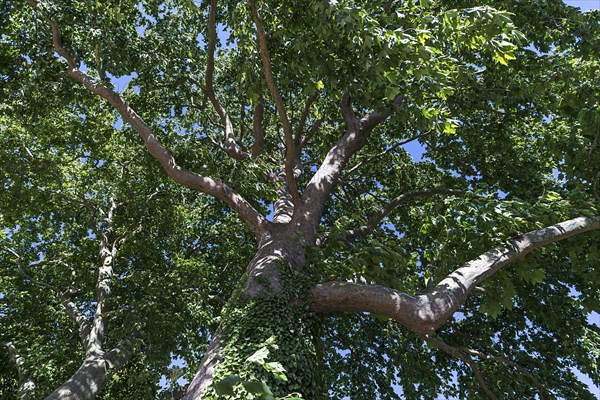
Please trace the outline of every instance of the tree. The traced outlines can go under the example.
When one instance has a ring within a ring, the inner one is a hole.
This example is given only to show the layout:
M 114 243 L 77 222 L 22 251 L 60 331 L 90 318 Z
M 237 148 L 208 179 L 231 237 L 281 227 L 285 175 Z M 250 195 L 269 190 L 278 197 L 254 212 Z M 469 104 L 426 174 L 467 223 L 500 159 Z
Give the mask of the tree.
M 600 328 L 587 318 L 600 309 L 600 211 L 599 12 L 581 13 L 557 0 L 530 2 L 496 0 L 483 7 L 469 0 L 404 2 L 312 1 L 298 3 L 157 1 L 121 2 L 10 0 L 1 5 L 1 203 L 0 341 L 4 346 L 0 395 L 24 398 L 154 398 L 160 376 L 169 373 L 174 356 L 185 360 L 189 384 L 184 398 L 402 398 L 419 399 L 450 398 L 596 398 L 576 377 L 574 367 L 599 384 Z M 406 147 L 418 144 L 424 158 L 412 157 Z

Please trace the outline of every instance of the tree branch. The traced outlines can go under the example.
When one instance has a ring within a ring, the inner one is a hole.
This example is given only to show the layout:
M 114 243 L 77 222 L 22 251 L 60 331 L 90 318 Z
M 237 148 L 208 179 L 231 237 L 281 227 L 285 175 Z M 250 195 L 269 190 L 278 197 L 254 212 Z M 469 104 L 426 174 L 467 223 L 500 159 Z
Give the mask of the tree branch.
M 3 245 L 1 247 L 12 254 L 17 258 L 17 267 L 20 274 L 25 278 L 35 285 L 49 290 L 56 294 L 61 299 L 61 303 L 67 314 L 71 319 L 77 323 L 79 335 L 82 344 L 85 346 L 85 342 L 90 330 L 90 325 L 88 320 L 75 303 L 71 299 L 72 295 L 75 291 L 71 289 L 63 290 L 53 285 L 39 281 L 27 273 L 25 271 L 21 263 L 21 257 L 15 250 Z M 29 264 L 29 267 L 55 263 L 63 263 L 60 261 L 45 261 Z
M 301 147 L 305 147 L 310 141 L 314 136 L 324 121 L 322 120 L 324 119 L 317 119 L 310 127 L 304 138 L 302 140 Z
M 347 171 L 346 176 L 350 175 L 366 163 L 367 164 L 376 159 L 385 155 L 392 151 L 393 151 L 402 146 L 420 138 L 428 134 L 433 131 L 428 131 L 428 132 L 417 134 L 412 137 L 402 141 L 398 142 L 384 150 L 370 157 L 366 160 L 362 161 L 358 163 Z
M 18 394 L 18 399 L 26 399 L 30 398 L 28 394 L 35 390 L 36 386 L 35 382 L 29 373 L 27 372 L 25 367 L 26 361 L 23 356 L 21 356 L 12 342 L 5 342 L 4 345 L 7 349 L 9 356 L 11 362 L 17 370 L 18 376 L 19 387 Z
M 302 133 L 305 127 L 306 123 L 310 110 L 310 108 L 315 101 L 318 97 L 318 93 L 314 93 L 309 96 L 307 100 L 304 108 L 299 120 L 296 130 L 294 139 L 295 141 L 295 147 L 298 154 L 302 148 L 303 142 L 302 137 Z
M 412 331 L 422 334 L 428 334 L 440 328 L 464 302 L 469 294 L 484 280 L 511 263 L 524 257 L 532 251 L 582 233 L 600 229 L 600 216 L 593 217 L 579 217 L 524 234 L 514 240 L 510 246 L 500 246 L 484 253 L 457 269 L 426 293 L 414 296 L 406 294 L 394 289 L 376 285 L 369 285 L 346 282 L 329 282 L 317 285 L 312 290 L 313 297 L 311 307 L 314 312 L 328 312 L 332 311 L 351 312 L 369 312 L 387 316 L 394 319 Z
M 469 366 L 473 373 L 480 387 L 487 397 L 493 400 L 498 400 L 498 398 L 487 385 L 484 378 L 475 361 L 465 354 L 459 349 L 449 345 L 429 335 L 424 335 L 423 338 L 428 344 L 445 352 L 459 359 Z
M 127 337 L 119 342 L 116 347 L 107 352 L 104 356 L 104 358 L 106 361 L 110 370 L 117 371 L 132 357 L 140 335 L 135 333 L 134 335 Z
M 268 88 L 275 103 L 278 115 L 283 127 L 286 146 L 285 169 L 287 184 L 294 203 L 295 205 L 299 205 L 301 201 L 294 174 L 294 169 L 297 163 L 296 155 L 295 144 L 292 134 L 292 128 L 285 107 L 284 103 L 276 83 L 272 72 L 270 55 L 268 50 L 267 37 L 262 19 L 253 0 L 248 1 L 256 28 L 260 55 Z
M 429 197 L 437 195 L 458 196 L 468 195 L 468 192 L 454 189 L 436 188 L 431 189 L 410 191 L 402 194 L 395 198 L 387 205 L 369 219 L 366 224 L 355 230 L 349 230 L 344 237 L 347 239 L 351 239 L 370 234 L 386 216 L 396 209 L 400 204 L 418 197 Z
M 530 373 L 522 366 L 503 357 L 485 354 L 475 350 L 463 347 L 456 347 L 459 351 L 478 357 L 485 360 L 489 360 L 499 362 L 508 365 L 517 370 L 521 373 L 534 384 L 537 388 L 540 396 L 540 400 L 545 400 L 546 398 L 547 391 L 544 385 L 540 382 Z
M 264 146 L 264 142 L 265 138 L 263 125 L 264 109 L 264 103 L 262 97 L 260 97 L 256 105 L 254 110 L 253 121 L 253 125 L 254 141 L 252 147 L 252 159 L 256 159 L 262 154 Z
M 390 10 L 393 3 L 393 0 L 387 0 L 383 8 L 386 13 Z
M 343 137 L 330 149 L 321 165 L 309 182 L 304 192 L 302 199 L 304 206 L 300 214 L 302 219 L 299 224 L 310 237 L 314 235 L 326 201 L 336 184 L 341 173 L 348 160 L 365 145 L 370 132 L 390 115 L 393 109 L 405 99 L 401 96 L 397 96 L 385 112 L 372 112 L 359 119 L 352 108 L 351 95 L 346 91 L 342 96 L 340 103 L 341 113 L 346 126 L 346 131 Z
M 116 248 L 113 244 L 112 250 L 109 245 L 105 240 L 100 240 L 100 265 L 98 269 L 98 275 L 96 283 L 96 308 L 89 333 L 86 339 L 86 356 L 100 356 L 104 353 L 102 348 L 104 340 L 105 322 L 104 318 L 107 307 L 107 303 L 111 296 L 111 288 L 113 273 L 114 260 L 116 256 Z M 107 218 L 107 223 L 110 230 L 112 227 L 112 220 L 114 213 L 113 209 Z
M 242 219 L 247 223 L 259 238 L 266 229 L 267 222 L 264 218 L 251 204 L 222 181 L 203 176 L 179 166 L 170 151 L 162 145 L 152 130 L 119 94 L 93 79 L 79 70 L 76 61 L 63 46 L 58 25 L 51 19 L 49 23 L 52 29 L 53 42 L 55 51 L 68 61 L 68 67 L 66 73 L 72 80 L 81 84 L 88 90 L 106 101 L 120 114 L 124 121 L 130 124 L 143 140 L 148 151 L 161 165 L 167 174 L 176 182 L 215 197 L 223 201 L 239 214 Z M 27 0 L 33 7 L 37 9 L 37 3 L 33 0 Z
M 214 91 L 213 79 L 214 75 L 214 56 L 216 44 L 216 0 L 211 0 L 208 21 L 208 38 L 207 61 L 206 76 L 205 80 L 206 86 L 205 92 L 222 121 L 224 126 L 225 140 L 225 149 L 228 155 L 234 159 L 239 160 L 243 160 L 251 156 L 247 151 L 242 151 L 235 141 L 232 123 L 228 114 L 225 109 L 221 104 Z

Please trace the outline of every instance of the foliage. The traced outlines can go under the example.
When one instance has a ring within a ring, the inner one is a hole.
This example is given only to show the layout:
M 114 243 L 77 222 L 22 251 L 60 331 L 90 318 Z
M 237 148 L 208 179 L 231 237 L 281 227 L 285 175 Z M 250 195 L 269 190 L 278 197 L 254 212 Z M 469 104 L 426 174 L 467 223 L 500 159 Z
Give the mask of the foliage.
M 214 389 L 217 395 L 231 395 L 235 398 L 245 398 L 243 391 L 254 394 L 258 398 L 266 400 L 281 399 L 295 400 L 299 396 L 293 393 L 302 392 L 301 398 L 318 398 L 323 390 L 318 368 L 320 352 L 315 339 L 319 337 L 320 321 L 306 306 L 298 307 L 308 295 L 313 282 L 283 263 L 280 268 L 283 278 L 283 295 L 262 297 L 257 299 L 248 299 L 240 292 L 233 295 L 223 312 L 224 320 L 222 335 L 228 339 L 224 354 L 224 361 L 216 368 Z M 234 385 L 242 384 L 234 391 Z M 267 361 L 273 359 L 281 361 Z
M 209 341 L 219 333 L 226 337 L 225 360 L 218 366 L 210 396 L 240 398 L 323 398 L 426 399 L 445 398 L 477 399 L 485 396 L 465 361 L 424 343 L 424 339 L 383 316 L 365 314 L 316 316 L 308 308 L 312 285 L 339 279 L 381 285 L 408 293 L 423 293 L 467 261 L 526 232 L 575 217 L 600 214 L 600 11 L 583 13 L 556 0 L 529 2 L 505 0 L 390 1 L 327 0 L 256 2 L 267 34 L 272 72 L 295 135 L 305 145 L 298 154 L 299 186 L 301 194 L 331 149 L 344 134 L 346 124 L 339 102 L 347 92 L 357 115 L 390 109 L 389 116 L 369 134 L 367 144 L 348 161 L 325 205 L 315 242 L 304 243 L 308 264 L 304 275 L 281 263 L 284 292 L 258 298 L 244 297 L 245 269 L 256 251 L 254 234 L 224 202 L 172 181 L 145 148 L 136 131 L 113 107 L 67 75 L 67 60 L 57 52 L 48 21 L 56 21 L 64 46 L 90 78 L 121 96 L 143 119 L 181 166 L 225 183 L 269 220 L 284 184 L 276 178 L 285 175 L 286 133 L 261 58 L 250 2 L 217 1 L 216 14 L 218 36 L 214 64 L 214 92 L 231 120 L 238 148 L 249 153 L 259 138 L 255 117 L 261 104 L 264 144 L 260 156 L 240 160 L 228 156 L 224 119 L 212 105 L 207 84 L 210 4 L 185 0 L 154 1 L 8 1 L 0 9 L 0 398 L 16 398 L 23 373 L 36 381 L 35 398 L 43 397 L 69 378 L 84 358 L 75 323 L 64 310 L 66 292 L 88 319 L 95 313 L 101 234 L 128 237 L 118 248 L 107 319 L 107 349 L 133 334 L 142 333 L 134 357 L 120 370 L 113 373 L 100 399 L 154 398 L 162 390 L 157 382 L 173 370 L 172 360 L 184 360 L 184 377 L 191 382 Z M 437 331 L 436 338 L 474 358 L 493 393 L 508 399 L 537 398 L 542 386 L 549 398 L 594 399 L 593 393 L 576 378 L 576 368 L 599 386 L 600 327 L 589 319 L 600 311 L 600 234 L 592 232 L 543 248 L 487 279 L 448 323 Z M 432 189 L 454 190 L 453 194 L 420 195 L 401 202 L 364 235 L 351 236 L 400 195 Z M 19 372 L 2 345 L 11 341 L 27 362 Z M 109 224 L 102 214 L 115 203 L 115 219 Z

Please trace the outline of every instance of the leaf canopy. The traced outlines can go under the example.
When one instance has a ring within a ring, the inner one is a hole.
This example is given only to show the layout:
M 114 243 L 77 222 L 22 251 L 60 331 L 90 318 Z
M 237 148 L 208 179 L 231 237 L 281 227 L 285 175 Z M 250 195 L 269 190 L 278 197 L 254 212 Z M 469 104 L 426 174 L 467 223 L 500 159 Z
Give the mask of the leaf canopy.
M 259 156 L 236 161 L 226 153 L 223 118 L 211 106 L 206 87 L 209 31 L 209 4 L 190 1 L 37 1 L 35 9 L 22 0 L 0 5 L 0 174 L 3 186 L 0 192 L 0 342 L 15 342 L 36 382 L 36 393 L 46 394 L 68 378 L 85 353 L 77 344 L 77 327 L 61 307 L 61 293 L 73 288 L 75 302 L 88 318 L 95 312 L 99 235 L 129 236 L 118 251 L 109 309 L 107 346 L 141 330 L 141 351 L 107 385 L 102 398 L 154 398 L 175 357 L 186 361 L 185 377 L 190 381 L 231 295 L 255 249 L 253 234 L 226 204 L 173 182 L 144 148 L 134 129 L 109 105 L 66 75 L 67 62 L 55 51 L 49 18 L 60 26 L 63 43 L 87 75 L 119 94 L 148 124 L 181 166 L 226 182 L 264 216 L 271 214 L 282 183 L 273 185 L 273 176 L 284 174 L 285 130 L 266 79 L 251 10 L 246 2 L 217 2 L 217 49 L 214 61 L 214 91 L 232 123 L 237 146 L 248 152 L 260 138 L 255 127 L 258 105 L 263 105 L 264 144 Z M 330 197 L 318 227 L 323 244 L 307 249 L 311 272 L 320 281 L 331 279 L 363 280 L 411 293 L 421 292 L 473 257 L 520 234 L 579 215 L 597 215 L 600 211 L 600 42 L 600 11 L 580 12 L 558 0 L 473 2 L 468 0 L 371 2 L 344 0 L 258 3 L 267 36 L 272 70 L 300 150 L 300 193 L 335 143 L 343 136 L 345 123 L 339 104 L 344 93 L 350 93 L 356 115 L 391 108 L 390 116 L 371 132 L 366 146 L 349 161 Z M 536 398 L 541 391 L 563 399 L 596 399 L 592 390 L 578 380 L 577 370 L 599 385 L 600 329 L 596 320 L 600 309 L 600 234 L 593 232 L 541 250 L 492 277 L 437 334 L 445 343 L 472 350 L 491 389 L 508 399 Z M 467 366 L 455 357 L 424 345 L 421 339 L 387 318 L 360 314 L 327 316 L 321 343 L 330 398 L 433 399 L 437 397 L 467 399 L 485 398 Z M 359 229 L 401 194 L 434 188 L 456 189 L 461 195 L 422 196 L 402 203 L 362 237 L 342 241 L 346 231 Z M 0 397 L 16 397 L 19 378 L 4 352 L 0 352 Z M 270 394 L 262 382 L 243 382 L 249 392 Z M 102 220 L 112 201 L 117 203 L 113 227 Z M 222 384 L 222 394 L 230 394 L 236 378 Z M 513 365 L 525 367 L 532 379 Z

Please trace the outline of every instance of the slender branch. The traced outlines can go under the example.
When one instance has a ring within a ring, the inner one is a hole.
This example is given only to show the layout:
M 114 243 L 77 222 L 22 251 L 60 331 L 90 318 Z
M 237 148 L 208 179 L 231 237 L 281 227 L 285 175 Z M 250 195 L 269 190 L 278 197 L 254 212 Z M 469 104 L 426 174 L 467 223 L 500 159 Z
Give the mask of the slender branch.
M 383 8 L 386 13 L 389 12 L 393 3 L 393 0 L 387 0 Z
M 62 45 L 59 28 L 55 21 L 50 19 L 49 23 L 52 29 L 53 43 L 56 52 L 66 59 L 69 65 L 66 72 L 67 76 L 81 84 L 92 93 L 97 95 L 106 101 L 120 114 L 124 121 L 130 124 L 143 140 L 148 151 L 161 165 L 170 178 L 178 183 L 192 188 L 222 200 L 238 213 L 243 220 L 251 227 L 257 237 L 260 237 L 266 228 L 267 222 L 261 214 L 246 200 L 225 183 L 219 180 L 213 179 L 188 170 L 178 165 L 175 159 L 168 149 L 162 145 L 152 130 L 119 94 L 93 79 L 79 70 L 75 60 Z M 33 0 L 26 0 L 36 9 L 38 4 Z
M 358 163 L 347 171 L 345 175 L 350 175 L 358 169 L 365 164 L 368 164 L 373 161 L 395 150 L 404 145 L 412 142 L 416 140 L 425 136 L 434 131 L 430 131 L 418 134 L 411 137 L 405 140 L 398 142 L 384 150 L 372 156 L 365 160 Z
M 262 19 L 253 0 L 248 0 L 252 15 L 256 28 L 260 55 L 268 88 L 275 103 L 278 115 L 283 128 L 286 146 L 285 169 L 287 184 L 294 203 L 295 205 L 299 205 L 301 201 L 294 174 L 294 168 L 297 163 L 295 145 L 292 133 L 292 127 L 282 98 L 274 78 L 271 66 L 271 61 L 267 43 L 267 36 Z
M 483 392 L 485 393 L 487 397 L 493 400 L 498 400 L 498 398 L 487 385 L 484 378 L 475 361 L 455 347 L 449 345 L 429 335 L 424 335 L 423 338 L 428 344 L 445 352 L 459 359 L 469 366 L 473 373 L 475 378 Z
M 70 318 L 77 323 L 81 342 L 85 345 L 85 339 L 89 333 L 90 327 L 88 320 L 75 303 L 71 300 L 72 295 L 75 291 L 71 289 L 62 290 L 56 286 L 37 280 L 27 273 L 21 263 L 22 258 L 15 250 L 3 245 L 0 246 L 0 247 L 14 255 L 17 259 L 16 265 L 20 275 L 28 280 L 35 285 L 49 290 L 56 294 L 61 299 L 61 303 L 65 311 Z M 61 261 L 43 260 L 44 261 L 29 264 L 26 268 L 30 268 L 34 266 L 40 266 L 46 264 L 60 263 L 65 264 Z
M 263 125 L 264 109 L 264 103 L 262 97 L 260 97 L 255 107 L 254 112 L 253 119 L 253 123 L 254 141 L 252 147 L 252 159 L 256 159 L 262 154 L 264 146 L 265 137 Z
M 349 282 L 329 282 L 317 285 L 312 290 L 313 297 L 311 305 L 312 310 L 316 312 L 340 311 L 345 312 L 369 312 L 387 316 L 394 319 L 414 332 L 428 334 L 443 326 L 452 315 L 465 301 L 468 295 L 478 287 L 480 283 L 511 263 L 524 257 L 532 251 L 582 233 L 600 229 L 600 216 L 593 217 L 579 217 L 521 235 L 513 241 L 511 245 L 497 247 L 468 262 L 450 274 L 437 285 L 424 294 L 413 296 L 394 289 L 376 285 L 367 285 Z
M 521 373 L 534 384 L 537 388 L 540 396 L 540 400 L 545 400 L 546 398 L 547 390 L 544 385 L 523 367 L 520 365 L 503 357 L 485 354 L 475 350 L 463 347 L 457 347 L 457 349 L 464 353 L 467 353 L 482 359 L 494 361 L 502 363 L 508 365 L 517 370 Z
M 596 165 L 592 162 L 593 150 L 598 144 L 600 137 L 600 118 L 597 122 L 597 130 L 592 144 L 588 152 L 587 162 L 589 167 L 587 168 L 591 170 L 591 175 L 590 179 L 592 183 L 591 186 L 592 195 L 598 200 L 600 197 L 597 190 L 598 179 L 594 175 L 598 172 L 598 167 L 593 167 Z
M 214 57 L 216 45 L 216 0 L 211 0 L 208 21 L 208 38 L 207 63 L 205 83 L 206 83 L 205 94 L 207 95 L 216 111 L 220 117 L 224 126 L 225 140 L 225 150 L 229 156 L 237 160 L 243 160 L 249 157 L 249 153 L 240 149 L 234 137 L 233 126 L 229 116 L 225 109 L 221 104 L 214 91 L 213 79 L 214 75 Z
M 402 194 L 395 198 L 368 220 L 366 224 L 355 230 L 349 230 L 345 236 L 347 239 L 351 239 L 370 234 L 379 224 L 383 219 L 398 207 L 401 203 L 409 201 L 418 197 L 429 197 L 437 195 L 458 196 L 468 195 L 468 192 L 454 189 L 436 188 L 431 189 L 410 191 Z
M 305 127 L 306 123 L 310 110 L 310 108 L 315 101 L 318 97 L 318 93 L 314 93 L 309 96 L 307 100 L 304 108 L 299 120 L 296 130 L 294 139 L 295 141 L 295 147 L 297 152 L 299 152 L 302 146 L 303 142 L 302 137 L 302 133 Z
M 317 119 L 310 127 L 308 130 L 307 134 L 305 136 L 302 140 L 301 147 L 305 147 L 312 139 L 324 121 L 322 120 L 324 119 Z

